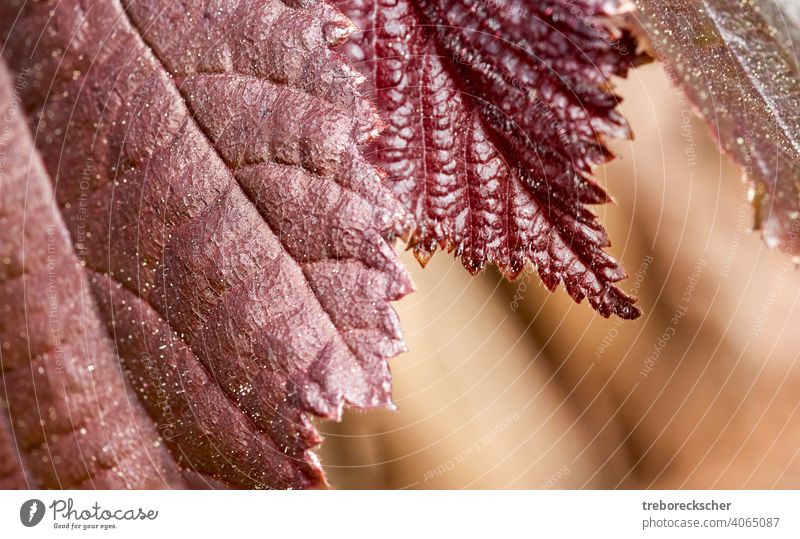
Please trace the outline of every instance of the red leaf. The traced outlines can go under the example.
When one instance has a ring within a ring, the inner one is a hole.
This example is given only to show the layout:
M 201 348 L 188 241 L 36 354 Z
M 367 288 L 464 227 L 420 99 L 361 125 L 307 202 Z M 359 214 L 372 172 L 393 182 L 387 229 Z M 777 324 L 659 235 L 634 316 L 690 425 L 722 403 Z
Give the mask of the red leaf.
M 300 487 L 320 484 L 323 472 L 310 450 L 320 439 L 306 413 L 338 419 L 343 405 L 391 406 L 388 358 L 404 349 L 397 318 L 389 303 L 413 288 L 388 241 L 398 230 L 403 211 L 356 148 L 377 134 L 376 114 L 355 89 L 356 73 L 329 46 L 346 38 L 353 25 L 324 3 L 258 0 L 187 3 L 161 0 L 27 2 L 7 0 L 0 5 L 4 58 L 17 75 L 14 82 L 0 60 L 0 121 L 7 158 L 0 163 L 0 243 L 6 263 L 0 266 L 2 373 L 9 424 L 0 424 L 0 486 L 129 488 L 195 486 Z
M 755 214 L 755 228 L 762 230 L 766 243 L 794 256 L 800 255 L 800 171 L 800 68 L 796 51 L 800 44 L 800 9 L 795 1 L 754 0 L 743 4 L 721 0 L 707 0 L 700 2 L 677 0 L 666 4 L 659 1 L 639 0 L 641 22 L 653 42 L 656 51 L 668 66 L 674 82 L 680 85 L 711 129 L 720 147 L 742 167 L 751 186 L 751 196 Z
M 616 14 L 617 2 L 603 0 L 495 1 L 465 0 L 341 0 L 338 6 L 364 30 L 342 46 L 372 82 L 379 109 L 385 112 L 387 130 L 372 148 L 371 160 L 386 169 L 392 189 L 416 218 L 416 231 L 410 242 L 423 265 L 438 247 L 454 250 L 469 271 L 476 272 L 493 261 L 506 276 L 516 278 L 528 263 L 534 263 L 544 283 L 553 290 L 561 281 L 576 302 L 586 297 L 599 314 L 633 318 L 640 314 L 632 299 L 613 284 L 627 276 L 617 262 L 602 250 L 610 244 L 601 224 L 584 205 L 607 202 L 607 194 L 589 177 L 592 167 L 610 158 L 604 138 L 629 136 L 627 124 L 615 110 L 619 98 L 604 89 L 612 75 L 624 75 L 629 67 L 642 59 L 636 52 L 636 42 L 627 31 L 618 31 L 601 19 Z

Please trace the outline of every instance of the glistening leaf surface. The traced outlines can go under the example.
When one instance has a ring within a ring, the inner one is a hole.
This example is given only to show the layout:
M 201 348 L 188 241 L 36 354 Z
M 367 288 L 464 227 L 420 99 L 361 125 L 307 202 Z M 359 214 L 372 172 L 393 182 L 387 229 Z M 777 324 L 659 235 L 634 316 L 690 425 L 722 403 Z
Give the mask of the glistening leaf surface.
M 616 14 L 620 6 L 606 0 L 493 1 L 471 0 L 341 0 L 338 5 L 363 30 L 342 46 L 372 83 L 374 95 L 388 127 L 370 150 L 369 158 L 386 169 L 389 185 L 415 217 L 416 229 L 410 243 L 423 264 L 438 248 L 453 249 L 469 271 L 476 272 L 493 261 L 507 277 L 516 278 L 528 263 L 534 263 L 544 283 L 552 290 L 561 282 L 576 301 L 586 298 L 600 314 L 634 318 L 640 314 L 632 299 L 613 284 L 627 276 L 616 260 L 603 251 L 610 244 L 604 229 L 586 205 L 607 202 L 607 193 L 589 177 L 593 167 L 611 157 L 604 143 L 607 137 L 628 137 L 627 122 L 614 110 L 619 100 L 606 89 L 610 76 L 624 76 L 629 67 L 642 59 L 629 32 L 615 29 L 605 19 Z
M 352 23 L 324 3 L 269 0 L 179 2 L 159 0 L 25 2 L 9 0 L 0 5 L 3 56 L 15 78 L 0 66 L 2 118 L 9 133 L 0 194 L 4 266 L 0 266 L 2 378 L 7 417 L 0 432 L 2 486 L 143 488 L 165 486 L 306 487 L 323 482 L 321 467 L 310 450 L 320 440 L 307 414 L 338 419 L 342 405 L 391 406 L 388 359 L 404 348 L 397 318 L 389 303 L 413 289 L 388 240 L 397 232 L 404 212 L 356 148 L 378 134 L 377 116 L 356 89 L 357 75 L 330 47 L 352 32 Z
M 800 66 L 798 62 L 800 31 L 796 1 L 753 0 L 738 2 L 719 0 L 661 2 L 656 0 L 637 0 L 640 10 L 639 17 L 660 58 L 669 65 L 675 83 L 681 86 L 711 129 L 720 147 L 742 167 L 751 185 L 751 195 L 755 216 L 754 228 L 762 230 L 766 243 L 793 256 L 800 255 L 800 155 Z

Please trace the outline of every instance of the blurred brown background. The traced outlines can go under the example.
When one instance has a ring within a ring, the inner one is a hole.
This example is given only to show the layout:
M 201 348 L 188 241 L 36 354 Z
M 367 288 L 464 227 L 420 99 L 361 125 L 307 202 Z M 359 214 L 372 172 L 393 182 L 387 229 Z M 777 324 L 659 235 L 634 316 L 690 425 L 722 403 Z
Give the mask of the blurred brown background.
M 657 64 L 634 71 L 627 81 L 617 81 L 623 109 L 636 135 L 636 141 L 611 143 L 620 158 L 596 172 L 618 203 L 596 208 L 615 243 L 610 252 L 621 258 L 631 277 L 622 286 L 638 295 L 645 315 L 635 322 L 602 319 L 585 304 L 575 306 L 563 290 L 550 295 L 534 274 L 509 285 L 491 270 L 473 279 L 450 255 L 438 254 L 423 272 L 409 254 L 405 254 L 419 290 L 397 304 L 410 350 L 392 361 L 397 411 L 348 412 L 342 424 L 320 424 L 326 439 L 321 456 L 334 488 L 800 488 L 800 368 L 798 364 L 800 276 L 794 262 L 769 249 L 749 230 L 752 220 L 740 172 L 716 151 L 707 131 Z

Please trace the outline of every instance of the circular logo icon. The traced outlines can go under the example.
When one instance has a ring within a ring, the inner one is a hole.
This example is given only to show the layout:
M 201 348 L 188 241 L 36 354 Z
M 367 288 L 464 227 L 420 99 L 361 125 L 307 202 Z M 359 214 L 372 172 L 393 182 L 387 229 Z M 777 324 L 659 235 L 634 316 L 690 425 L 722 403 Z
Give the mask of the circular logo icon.
M 41 500 L 35 499 L 30 499 L 22 504 L 20 511 L 20 519 L 23 525 L 27 527 L 33 527 L 40 523 L 44 516 L 45 512 L 45 505 Z

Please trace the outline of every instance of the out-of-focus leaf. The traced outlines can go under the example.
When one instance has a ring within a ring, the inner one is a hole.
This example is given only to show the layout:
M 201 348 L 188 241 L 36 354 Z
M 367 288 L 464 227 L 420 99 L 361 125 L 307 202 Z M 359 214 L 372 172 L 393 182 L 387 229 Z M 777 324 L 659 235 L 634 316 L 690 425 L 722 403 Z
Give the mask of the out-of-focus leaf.
M 726 0 L 677 0 L 669 2 L 654 0 L 636 0 L 639 7 L 638 15 L 657 55 L 665 61 L 675 83 L 680 85 L 710 127 L 722 150 L 733 158 L 743 169 L 752 186 L 751 194 L 755 215 L 755 228 L 761 230 L 767 244 L 794 256 L 800 255 L 800 78 L 798 55 L 800 29 L 796 26 L 798 13 L 797 2 L 765 0 L 730 1 Z

